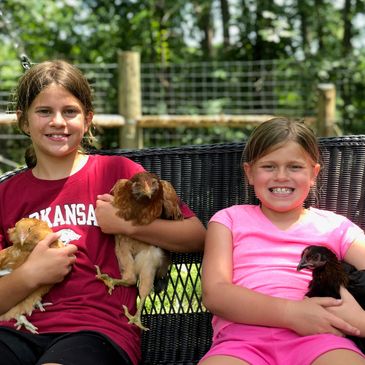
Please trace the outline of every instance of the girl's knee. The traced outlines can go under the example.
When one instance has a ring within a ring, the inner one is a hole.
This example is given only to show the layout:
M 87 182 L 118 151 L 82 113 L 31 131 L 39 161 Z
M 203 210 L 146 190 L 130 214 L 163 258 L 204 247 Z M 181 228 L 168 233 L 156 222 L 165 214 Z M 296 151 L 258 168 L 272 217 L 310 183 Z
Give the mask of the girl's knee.
M 358 365 L 365 365 L 365 357 L 359 353 L 350 350 L 344 349 L 338 349 L 329 351 L 319 356 L 311 365 L 341 365 L 345 364 Z
M 223 365 L 221 364 L 228 365 L 251 365 L 247 362 L 242 360 L 235 357 L 230 356 L 218 355 L 214 355 L 216 356 L 211 356 L 201 361 L 200 361 L 198 365 Z

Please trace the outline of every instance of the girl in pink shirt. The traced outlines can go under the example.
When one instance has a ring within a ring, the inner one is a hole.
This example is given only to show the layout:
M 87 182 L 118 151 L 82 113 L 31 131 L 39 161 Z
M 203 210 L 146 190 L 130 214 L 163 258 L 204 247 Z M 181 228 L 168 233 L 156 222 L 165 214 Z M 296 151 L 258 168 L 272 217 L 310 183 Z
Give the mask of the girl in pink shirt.
M 314 208 L 304 209 L 303 204 L 315 182 L 320 169 L 319 152 L 315 135 L 308 127 L 301 123 L 288 121 L 284 118 L 274 118 L 257 127 L 247 142 L 244 154 L 245 160 L 243 167 L 247 178 L 260 202 L 260 206 L 238 205 L 219 211 L 211 218 L 208 228 L 203 263 L 202 283 L 204 304 L 213 314 L 213 345 L 199 365 L 308 365 L 365 364 L 365 359 L 360 350 L 345 335 L 365 336 L 365 313 L 346 289 L 341 289 L 342 300 L 331 298 L 305 298 L 309 283 L 312 278 L 310 271 L 296 271 L 303 249 L 310 245 L 320 245 L 329 247 L 342 259 L 360 269 L 365 269 L 365 236 L 361 229 L 346 218 L 331 212 Z

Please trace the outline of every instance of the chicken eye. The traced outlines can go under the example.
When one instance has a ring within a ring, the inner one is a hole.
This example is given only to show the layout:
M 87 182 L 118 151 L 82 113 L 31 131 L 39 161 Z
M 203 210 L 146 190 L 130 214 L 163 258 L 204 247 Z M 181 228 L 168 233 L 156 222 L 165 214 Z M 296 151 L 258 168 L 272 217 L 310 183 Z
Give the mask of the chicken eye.
M 319 262 L 321 259 L 321 255 L 318 253 L 316 253 L 313 257 L 313 261 L 315 262 Z

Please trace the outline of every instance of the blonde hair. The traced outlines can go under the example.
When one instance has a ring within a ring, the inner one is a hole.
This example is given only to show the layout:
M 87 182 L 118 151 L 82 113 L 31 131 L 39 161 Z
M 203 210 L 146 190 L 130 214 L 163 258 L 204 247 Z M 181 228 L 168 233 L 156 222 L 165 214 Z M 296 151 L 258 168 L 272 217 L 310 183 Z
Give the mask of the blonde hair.
M 27 114 L 30 107 L 37 95 L 50 85 L 55 84 L 61 86 L 69 92 L 81 102 L 83 109 L 85 115 L 93 111 L 92 96 L 91 88 L 86 78 L 78 68 L 63 60 L 54 60 L 52 61 L 46 61 L 35 65 L 28 69 L 20 79 L 15 94 L 15 100 L 16 110 L 21 112 L 18 118 L 18 127 L 24 134 L 29 135 L 26 131 L 27 122 Z M 32 145 L 25 153 L 25 159 L 28 167 L 34 167 L 36 164 L 36 156 Z M 94 139 L 91 128 L 89 128 L 85 137 L 84 145 L 91 145 Z

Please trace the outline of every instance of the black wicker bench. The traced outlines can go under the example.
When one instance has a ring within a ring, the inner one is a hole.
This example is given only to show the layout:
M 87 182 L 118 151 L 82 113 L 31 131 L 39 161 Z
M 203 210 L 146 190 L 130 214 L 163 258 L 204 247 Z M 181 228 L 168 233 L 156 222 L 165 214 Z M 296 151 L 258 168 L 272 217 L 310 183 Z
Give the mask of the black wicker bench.
M 200 146 L 190 146 L 178 148 L 158 148 L 138 150 L 121 150 L 99 151 L 92 153 L 113 154 L 122 154 L 142 164 L 146 169 L 154 172 L 174 185 L 179 195 L 196 213 L 205 225 L 211 216 L 218 210 L 234 204 L 257 203 L 252 190 L 244 181 L 241 167 L 241 155 L 244 143 L 231 143 Z M 151 330 L 142 334 L 142 365 L 185 365 L 196 364 L 209 348 L 212 334 L 210 322 L 211 316 L 201 304 L 200 270 L 202 254 L 193 254 L 173 254 L 174 263 L 168 289 L 159 295 L 152 294 L 146 304 L 143 315 L 143 322 Z M 323 162 L 323 168 L 318 181 L 318 193 L 310 196 L 307 201 L 307 205 L 313 205 L 345 215 L 365 229 L 365 136 L 346 136 L 334 138 L 320 138 Z M 12 172 L 0 177 L 0 182 L 13 174 Z

